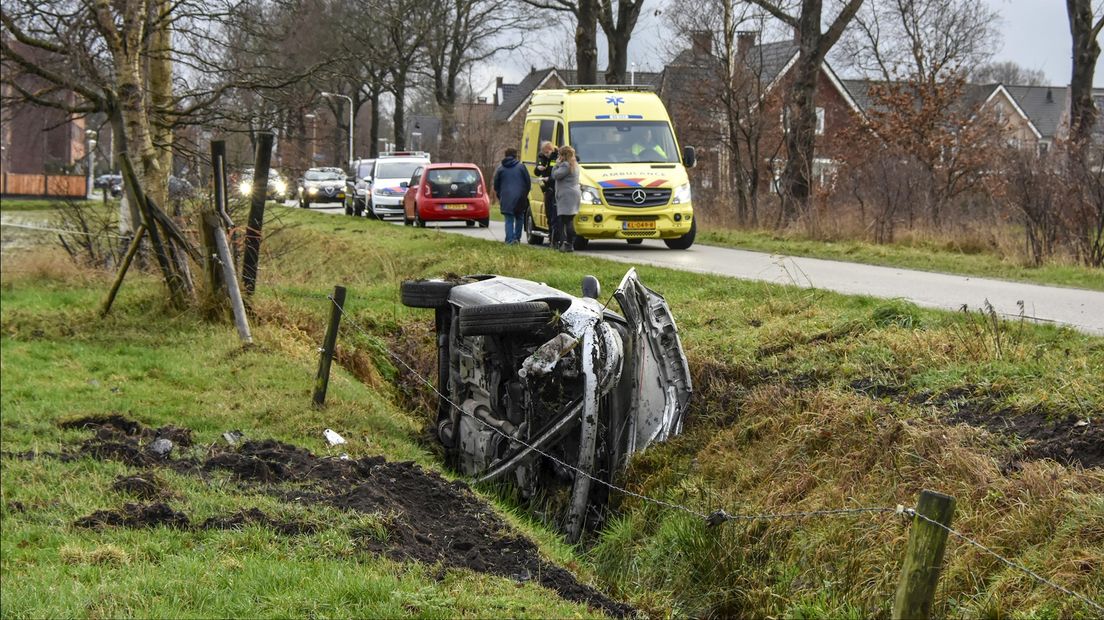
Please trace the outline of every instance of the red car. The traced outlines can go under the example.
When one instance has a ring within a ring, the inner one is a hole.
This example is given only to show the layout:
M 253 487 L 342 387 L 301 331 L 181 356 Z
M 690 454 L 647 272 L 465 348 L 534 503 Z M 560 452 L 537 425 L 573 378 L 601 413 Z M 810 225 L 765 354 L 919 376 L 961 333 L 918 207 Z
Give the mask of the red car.
M 486 228 L 489 224 L 490 201 L 481 170 L 477 165 L 465 163 L 436 163 L 425 165 L 414 172 L 403 200 L 404 224 L 424 227 L 427 221 L 464 221 L 469 226 L 479 225 Z

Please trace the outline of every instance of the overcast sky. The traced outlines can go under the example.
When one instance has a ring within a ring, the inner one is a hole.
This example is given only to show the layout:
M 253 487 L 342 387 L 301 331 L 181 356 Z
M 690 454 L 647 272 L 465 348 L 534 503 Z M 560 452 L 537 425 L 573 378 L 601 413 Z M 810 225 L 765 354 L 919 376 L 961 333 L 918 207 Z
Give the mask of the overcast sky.
M 1064 2 L 1060 0 L 979 0 L 987 3 L 1000 14 L 1002 43 L 993 61 L 1011 60 L 1027 68 L 1043 70 L 1050 85 L 1067 85 L 1070 77 L 1070 40 Z M 519 82 L 533 66 L 569 66 L 571 29 L 561 27 L 548 29 L 543 33 L 529 38 L 526 47 L 503 58 L 476 77 L 476 88 L 482 92 L 493 92 L 493 87 L 486 88 L 480 85 L 492 83 L 495 75 L 502 75 L 506 82 Z M 636 63 L 638 70 L 660 71 L 672 52 L 672 43 L 677 37 L 669 28 L 668 21 L 663 14 L 668 0 L 651 0 L 645 5 L 630 47 L 630 60 Z M 1096 69 L 1094 86 L 1104 85 L 1104 57 Z M 605 67 L 605 41 L 599 32 L 600 71 Z

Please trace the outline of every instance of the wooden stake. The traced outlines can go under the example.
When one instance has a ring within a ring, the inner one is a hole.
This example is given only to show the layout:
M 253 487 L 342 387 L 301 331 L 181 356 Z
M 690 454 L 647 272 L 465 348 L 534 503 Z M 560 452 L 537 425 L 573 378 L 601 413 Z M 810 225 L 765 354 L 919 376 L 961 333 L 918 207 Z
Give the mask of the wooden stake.
M 920 495 L 916 511 L 917 515 L 913 517 L 907 551 L 896 593 L 892 614 L 893 620 L 927 620 L 930 616 L 939 576 L 942 566 L 948 532 L 945 528 L 923 519 L 919 515 L 949 528 L 955 507 L 955 498 L 925 489 Z
M 319 366 L 315 382 L 313 397 L 313 404 L 317 407 L 323 407 L 328 386 L 330 367 L 335 350 L 338 331 L 346 296 L 346 288 L 339 285 L 335 287 L 332 299 L 329 323 L 325 334 L 323 346 L 321 350 Z
M 100 314 L 101 318 L 107 315 L 111 308 L 131 263 L 141 243 L 141 240 L 146 230 L 144 224 L 140 224 L 135 232 L 134 236 L 130 243 L 121 263 L 112 286 L 108 294 L 101 307 Z
M 262 238 L 261 233 L 263 222 L 272 147 L 275 136 L 269 132 L 263 132 L 258 135 L 258 142 L 255 159 L 250 211 L 246 233 L 245 250 L 243 261 L 243 280 L 247 295 L 252 295 L 255 290 L 260 249 Z
M 166 252 L 145 195 L 140 185 L 132 163 L 127 153 L 121 151 L 119 158 L 127 189 L 137 204 L 150 238 L 151 244 L 169 290 L 174 305 L 179 308 L 184 306 L 184 297 L 178 277 Z
M 247 345 L 252 344 L 252 338 L 243 301 L 237 279 L 236 271 L 225 232 L 218 223 L 218 217 L 211 216 L 213 226 L 212 235 L 215 241 L 219 261 L 222 265 L 223 277 L 229 296 L 237 330 L 243 343 Z

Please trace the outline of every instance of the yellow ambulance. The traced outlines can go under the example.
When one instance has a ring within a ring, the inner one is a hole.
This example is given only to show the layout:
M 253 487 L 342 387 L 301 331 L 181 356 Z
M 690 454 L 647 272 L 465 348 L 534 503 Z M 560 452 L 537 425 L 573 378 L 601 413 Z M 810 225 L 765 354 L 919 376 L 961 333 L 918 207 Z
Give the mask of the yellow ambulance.
M 563 89 L 534 91 L 525 121 L 520 152 L 523 161 L 533 177 L 529 215 L 524 223 L 529 243 L 539 245 L 548 237 L 550 229 L 539 181 L 534 172 L 540 144 L 548 140 L 558 147 L 566 143 L 575 149 L 580 166 L 582 204 L 574 222 L 576 236 L 575 249 L 583 249 L 591 239 L 623 239 L 634 245 L 648 239 L 662 239 L 670 249 L 688 249 L 693 243 L 696 232 L 687 168 L 694 166 L 694 149 L 690 146 L 680 151 L 667 111 L 658 96 L 649 89 L 638 87 L 568 87 Z

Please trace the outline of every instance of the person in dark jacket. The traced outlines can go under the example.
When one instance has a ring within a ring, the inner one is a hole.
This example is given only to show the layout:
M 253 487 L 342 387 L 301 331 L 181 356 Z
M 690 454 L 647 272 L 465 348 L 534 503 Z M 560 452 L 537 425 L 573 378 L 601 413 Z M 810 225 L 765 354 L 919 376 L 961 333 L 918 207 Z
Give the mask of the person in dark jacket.
M 517 149 L 508 147 L 505 151 L 505 157 L 493 174 L 493 188 L 499 201 L 500 211 L 504 215 L 506 227 L 506 243 L 511 245 L 519 243 L 523 224 L 528 210 L 528 195 L 531 188 L 531 181 L 529 172 L 525 166 L 519 162 Z
M 550 247 L 554 249 L 558 247 L 558 242 L 563 237 L 557 213 L 555 194 L 555 183 L 550 177 L 557 158 L 557 150 L 551 142 L 545 141 L 540 145 L 535 172 L 536 176 L 542 178 L 541 185 L 543 193 L 545 213 L 548 222 Z

